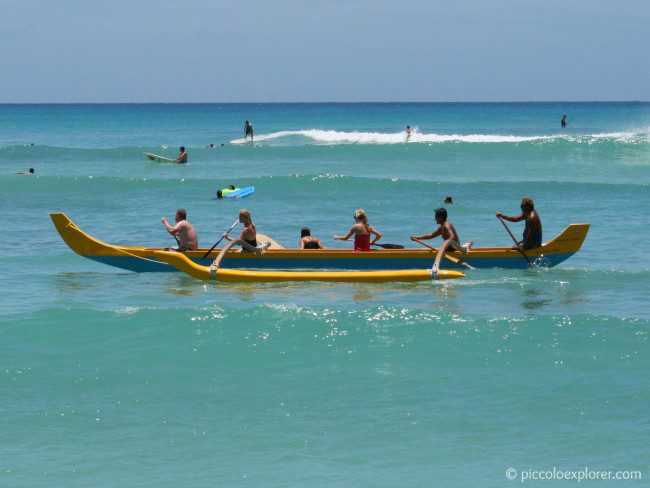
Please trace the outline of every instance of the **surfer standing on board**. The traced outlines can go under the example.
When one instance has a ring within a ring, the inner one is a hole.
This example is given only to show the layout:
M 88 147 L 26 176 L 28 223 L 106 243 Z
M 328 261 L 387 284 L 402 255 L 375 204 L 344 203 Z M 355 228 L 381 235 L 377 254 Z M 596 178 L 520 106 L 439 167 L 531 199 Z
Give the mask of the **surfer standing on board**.
M 178 238 L 179 245 L 177 249 L 180 252 L 188 250 L 196 250 L 198 247 L 198 237 L 193 225 L 186 220 L 187 212 L 183 209 L 178 209 L 175 216 L 176 225 L 174 227 L 170 226 L 165 217 L 161 217 L 161 221 L 164 225 L 169 233 Z
M 522 199 L 520 207 L 523 212 L 516 216 L 507 216 L 499 212 L 495 212 L 497 217 L 502 218 L 511 222 L 517 222 L 525 220 L 525 228 L 523 234 L 523 240 L 518 243 L 517 248 L 522 251 L 539 247 L 542 245 L 542 225 L 541 220 L 534 208 L 534 202 L 528 196 Z
M 179 149 L 179 155 L 174 161 L 180 164 L 186 164 L 188 161 L 188 156 L 185 147 L 181 146 Z
M 245 122 L 245 141 L 250 135 L 251 142 L 253 142 L 253 127 L 251 123 L 247 120 Z

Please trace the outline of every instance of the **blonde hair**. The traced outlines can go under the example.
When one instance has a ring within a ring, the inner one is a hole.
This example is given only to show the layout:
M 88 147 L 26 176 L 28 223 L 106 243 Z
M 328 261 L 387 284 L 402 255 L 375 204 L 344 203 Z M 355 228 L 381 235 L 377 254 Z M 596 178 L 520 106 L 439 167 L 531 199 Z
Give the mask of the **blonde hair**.
M 364 224 L 368 225 L 368 220 L 365 211 L 362 209 L 357 209 L 354 214 L 354 216 L 355 220 L 359 220 Z
M 247 224 L 251 223 L 252 219 L 249 211 L 245 209 L 242 209 L 239 213 L 239 218 L 240 222 Z

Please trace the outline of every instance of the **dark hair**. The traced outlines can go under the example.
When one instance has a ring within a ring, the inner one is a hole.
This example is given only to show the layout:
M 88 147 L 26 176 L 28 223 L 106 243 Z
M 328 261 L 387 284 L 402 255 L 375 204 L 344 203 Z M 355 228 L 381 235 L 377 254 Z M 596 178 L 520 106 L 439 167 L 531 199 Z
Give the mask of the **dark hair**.
M 307 227 L 303 227 L 301 230 L 301 237 L 311 236 L 310 229 Z
M 407 125 L 407 129 L 410 129 L 410 127 L 411 126 Z
M 29 168 L 29 173 L 33 174 L 35 171 L 35 169 L 33 168 Z
M 183 219 L 181 220 L 185 220 L 187 216 L 187 213 L 185 209 L 179 208 L 177 211 L 177 215 L 181 217 Z
M 234 190 L 236 187 L 233 185 L 228 185 L 228 189 L 230 190 Z
M 435 216 L 436 218 L 440 217 L 442 220 L 446 220 L 447 218 L 447 212 L 445 208 L 439 208 L 435 210 Z
M 521 204 L 521 208 L 523 209 L 525 208 L 532 211 L 533 209 L 534 211 L 534 203 L 532 199 L 528 197 L 524 197 L 522 200 Z
M 185 147 L 183 146 L 181 146 L 180 149 L 181 151 L 185 151 Z
M 220 189 L 218 190 L 217 191 L 217 198 L 222 198 L 222 190 Z

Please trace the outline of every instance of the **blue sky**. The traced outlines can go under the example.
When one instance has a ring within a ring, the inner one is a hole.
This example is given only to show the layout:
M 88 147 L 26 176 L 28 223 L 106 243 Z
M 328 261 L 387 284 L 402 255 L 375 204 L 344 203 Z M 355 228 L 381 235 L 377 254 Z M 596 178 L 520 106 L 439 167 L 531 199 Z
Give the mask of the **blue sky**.
M 418 101 L 601 100 L 650 100 L 650 1 L 645 0 L 455 1 L 256 0 L 238 1 L 181 0 L 81 1 L 0 0 L 1 21 L 0 26 L 0 102 L 141 102 Z

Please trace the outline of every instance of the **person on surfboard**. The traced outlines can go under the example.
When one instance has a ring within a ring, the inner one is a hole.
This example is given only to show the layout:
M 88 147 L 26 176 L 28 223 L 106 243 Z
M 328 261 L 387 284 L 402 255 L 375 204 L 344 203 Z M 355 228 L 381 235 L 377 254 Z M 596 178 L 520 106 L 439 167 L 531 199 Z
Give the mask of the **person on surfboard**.
M 251 142 L 253 142 L 253 127 L 251 123 L 247 120 L 245 122 L 245 141 L 250 135 Z
M 228 185 L 227 189 L 221 189 L 217 190 L 217 198 L 220 199 L 224 197 L 228 194 L 233 191 L 238 190 L 234 185 Z
M 369 225 L 365 211 L 362 209 L 357 209 L 354 214 L 354 219 L 356 223 L 353 225 L 345 236 L 332 236 L 336 240 L 348 240 L 354 234 L 354 252 L 366 252 L 370 251 L 371 246 L 377 242 L 383 235 Z M 376 237 L 371 242 L 370 238 L 373 233 Z
M 184 146 L 179 147 L 179 155 L 174 161 L 181 164 L 186 164 L 188 161 L 188 156 Z
M 18 174 L 22 175 L 27 174 L 32 175 L 35 173 L 35 169 L 33 168 L 28 168 L 30 169 L 26 172 L 27 171 L 22 171 L 16 172 L 13 174 Z
M 198 237 L 193 225 L 186 220 L 187 214 L 184 209 L 178 209 L 175 216 L 176 225 L 172 227 L 168 222 L 166 218 L 162 216 L 161 221 L 164 225 L 170 234 L 177 237 L 179 244 L 177 250 L 181 252 L 188 250 L 194 250 L 198 249 Z
M 522 199 L 520 206 L 522 213 L 516 216 L 510 216 L 504 215 L 500 212 L 495 212 L 496 216 L 511 222 L 519 222 L 525 219 L 525 227 L 523 233 L 523 240 L 518 243 L 516 248 L 522 251 L 539 247 L 542 245 L 542 225 L 540 217 L 534 208 L 534 203 L 531 198 L 526 197 Z
M 435 218 L 436 222 L 439 226 L 434 232 L 420 236 L 410 236 L 411 240 L 415 241 L 432 239 L 438 236 L 442 236 L 443 241 L 451 239 L 459 243 L 460 241 L 457 233 L 452 223 L 447 220 L 447 210 L 444 208 L 439 208 L 435 210 Z M 468 241 L 461 246 L 462 252 L 467 253 L 472 246 L 473 241 Z
M 304 250 L 305 249 L 326 249 L 324 245 L 320 241 L 320 240 L 312 236 L 309 228 L 304 226 L 301 230 L 301 237 L 299 243 L 300 249 Z

